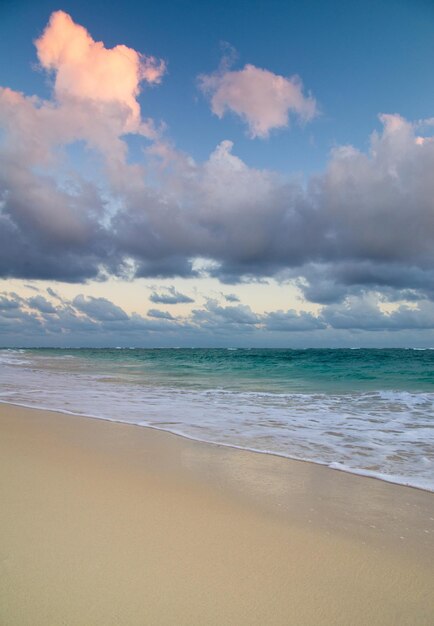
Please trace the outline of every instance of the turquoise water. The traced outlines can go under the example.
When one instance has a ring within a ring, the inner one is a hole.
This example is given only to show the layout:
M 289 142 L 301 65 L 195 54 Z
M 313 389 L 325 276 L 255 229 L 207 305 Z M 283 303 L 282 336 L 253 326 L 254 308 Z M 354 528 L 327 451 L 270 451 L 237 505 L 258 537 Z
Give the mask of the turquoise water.
M 295 392 L 333 392 L 384 390 L 409 391 L 434 391 L 434 350 L 370 349 L 311 349 L 307 350 L 227 349 L 96 349 L 60 350 L 43 349 L 26 351 L 35 355 L 78 357 L 91 368 L 95 366 L 113 373 L 122 371 L 143 384 L 170 385 L 200 389 L 215 387 L 233 390 L 267 391 L 280 393 Z
M 68 412 L 165 429 L 194 438 L 317 462 L 341 469 L 434 490 L 434 350 L 323 349 L 319 350 L 199 349 L 40 349 L 36 350 L 0 350 L 0 400 L 22 404 L 57 409 Z

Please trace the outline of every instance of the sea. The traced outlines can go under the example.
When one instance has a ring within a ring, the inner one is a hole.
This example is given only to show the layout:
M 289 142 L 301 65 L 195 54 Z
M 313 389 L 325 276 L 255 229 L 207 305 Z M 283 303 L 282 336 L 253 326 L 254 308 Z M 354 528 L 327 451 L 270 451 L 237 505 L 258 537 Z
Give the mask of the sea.
M 0 349 L 0 401 L 164 430 L 194 439 L 317 463 L 340 470 L 434 491 L 434 349 L 149 349 Z

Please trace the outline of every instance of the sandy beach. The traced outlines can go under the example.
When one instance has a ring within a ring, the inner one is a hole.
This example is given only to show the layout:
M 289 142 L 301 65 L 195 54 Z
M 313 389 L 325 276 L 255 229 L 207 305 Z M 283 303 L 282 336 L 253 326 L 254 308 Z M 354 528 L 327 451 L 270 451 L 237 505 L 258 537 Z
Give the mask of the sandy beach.
M 2 404 L 0 408 L 0 623 L 4 626 L 74 626 L 170 624 L 382 625 L 432 625 L 434 617 L 434 494 L 351 475 L 317 465 L 191 441 L 151 429 Z

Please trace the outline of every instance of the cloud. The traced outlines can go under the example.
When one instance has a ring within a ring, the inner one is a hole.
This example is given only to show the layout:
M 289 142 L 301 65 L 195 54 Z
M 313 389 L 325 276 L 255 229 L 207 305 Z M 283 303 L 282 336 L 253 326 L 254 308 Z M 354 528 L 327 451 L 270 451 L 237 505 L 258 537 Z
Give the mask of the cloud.
M 410 307 L 406 305 L 400 305 L 393 311 L 389 313 L 383 312 L 376 303 L 368 299 L 350 297 L 344 302 L 340 304 L 330 305 L 323 310 L 321 318 L 334 329 L 343 329 L 373 331 L 382 331 L 387 330 L 391 331 L 410 330 L 429 330 L 434 329 L 434 303 L 425 301 L 419 303 L 417 307 Z
M 28 299 L 29 306 L 43 313 L 48 313 L 48 314 L 57 312 L 52 303 L 47 300 L 47 299 L 40 295 Z
M 127 320 L 128 316 L 123 309 L 104 298 L 97 298 L 90 296 L 77 295 L 74 299 L 72 303 L 76 309 L 87 314 L 91 318 L 95 320 L 107 322 Z
M 267 70 L 248 64 L 241 70 L 236 71 L 228 70 L 226 62 L 218 71 L 208 75 L 200 75 L 199 80 L 199 86 L 202 91 L 210 100 L 212 112 L 221 119 L 228 110 L 239 116 L 248 126 L 250 138 L 266 138 L 273 129 L 286 128 L 289 124 L 289 114 L 295 115 L 302 121 L 309 121 L 319 112 L 314 97 L 304 95 L 301 80 L 295 76 L 287 78 Z
M 177 319 L 172 316 L 170 312 L 166 311 L 162 311 L 157 309 L 149 309 L 147 315 L 154 318 L 161 319 L 172 320 Z
M 61 301 L 62 299 L 58 294 L 58 293 L 54 291 L 51 287 L 46 287 L 48 288 L 46 290 L 48 294 L 54 298 L 55 298 Z
M 170 286 L 159 292 L 153 291 L 150 296 L 150 300 L 155 303 L 166 304 L 175 305 L 173 304 L 188 303 L 192 303 L 195 301 L 190 297 L 177 291 L 174 286 Z
M 227 332 L 227 328 L 237 329 L 241 332 L 251 332 L 260 321 L 260 316 L 253 312 L 249 306 L 245 305 L 228 306 L 224 307 L 220 306 L 216 300 L 210 298 L 206 303 L 203 309 L 194 309 L 192 313 L 192 320 L 201 327 L 208 329 L 212 329 L 218 332 L 221 331 Z
M 233 303 L 234 302 L 240 302 L 240 301 L 239 297 L 235 294 L 231 293 L 232 294 L 223 294 L 226 301 L 229 302 Z
M 69 15 L 61 10 L 51 14 L 49 23 L 41 37 L 35 41 L 38 57 L 42 67 L 55 73 L 54 89 L 57 100 L 62 101 L 71 99 L 86 100 L 107 104 L 116 104 L 128 111 L 128 119 L 125 130 L 139 131 L 141 122 L 139 105 L 137 101 L 141 82 L 159 83 L 165 72 L 165 62 L 150 56 L 145 56 L 124 45 L 118 45 L 110 49 L 105 48 L 104 43 L 94 41 L 86 29 L 75 23 Z
M 7 294 L 14 296 L 11 298 L 4 295 L 0 295 L 0 311 L 4 312 L 14 310 L 20 308 L 20 301 L 19 297 L 14 294 Z
M 378 296 L 390 301 L 404 300 L 414 301 L 426 298 L 434 299 L 434 270 L 429 267 L 420 267 L 402 262 L 391 263 L 349 259 L 331 263 L 313 264 L 306 264 L 303 268 L 303 276 L 294 280 L 308 301 L 323 304 L 341 302 L 349 295 L 358 295 L 371 292 L 376 292 Z M 287 276 L 301 274 L 299 269 Z
M 319 317 L 307 312 L 297 312 L 293 310 L 284 311 L 278 310 L 280 311 L 271 312 L 266 314 L 264 320 L 265 326 L 268 330 L 275 331 L 293 332 L 308 331 L 316 329 L 322 329 L 326 327 L 325 321 Z

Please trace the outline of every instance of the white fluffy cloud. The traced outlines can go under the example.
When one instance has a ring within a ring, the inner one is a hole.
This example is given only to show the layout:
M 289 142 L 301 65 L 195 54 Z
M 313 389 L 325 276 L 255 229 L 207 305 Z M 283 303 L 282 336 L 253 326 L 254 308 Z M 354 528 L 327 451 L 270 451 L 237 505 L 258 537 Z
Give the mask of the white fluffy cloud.
M 306 96 L 303 92 L 303 85 L 298 77 L 285 77 L 247 63 L 242 70 L 235 71 L 229 70 L 225 67 L 212 74 L 199 76 L 200 89 L 209 97 L 213 113 L 221 119 L 227 111 L 235 113 L 248 125 L 249 135 L 253 138 L 257 137 L 264 138 L 273 130 L 288 127 L 290 114 L 296 116 L 302 121 L 310 121 L 318 112 L 316 101 L 312 96 Z

